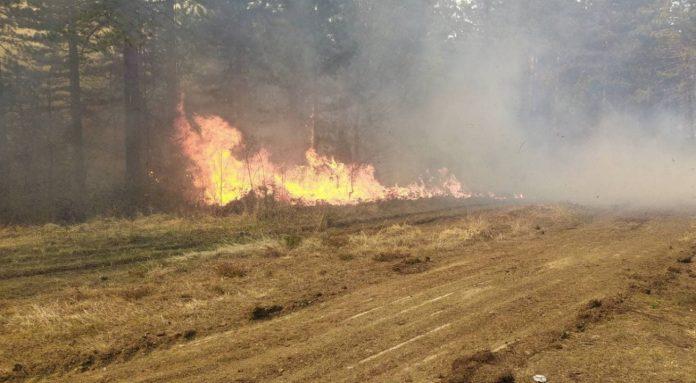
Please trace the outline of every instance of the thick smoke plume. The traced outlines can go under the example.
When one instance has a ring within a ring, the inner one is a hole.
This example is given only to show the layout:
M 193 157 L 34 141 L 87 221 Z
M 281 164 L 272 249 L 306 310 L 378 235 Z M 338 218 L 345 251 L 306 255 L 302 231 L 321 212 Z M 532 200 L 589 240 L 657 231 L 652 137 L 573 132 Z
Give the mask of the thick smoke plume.
M 365 55 L 389 59 L 399 49 L 372 50 L 379 38 L 386 47 L 400 47 L 401 39 L 419 42 L 406 58 L 409 70 L 397 85 L 380 89 L 377 100 L 393 104 L 383 122 L 387 133 L 382 145 L 400 148 L 394 151 L 386 150 L 391 158 L 380 158 L 382 167 L 398 175 L 423 166 L 448 166 L 472 189 L 524 194 L 533 200 L 551 200 L 607 205 L 668 206 L 696 203 L 696 143 L 693 139 L 694 82 L 687 76 L 682 88 L 660 89 L 662 96 L 648 94 L 663 84 L 641 83 L 640 73 L 658 73 L 639 51 L 643 49 L 668 49 L 659 40 L 636 46 L 635 31 L 624 30 L 620 32 L 593 19 L 576 26 L 570 15 L 556 15 L 547 19 L 526 17 L 528 9 L 501 6 L 491 12 L 509 13 L 501 20 L 490 16 L 481 27 L 474 22 L 463 38 L 424 17 L 411 18 L 383 11 L 402 21 L 400 32 L 411 36 L 394 37 L 390 31 L 397 22 L 378 12 L 374 15 L 384 26 L 358 45 Z M 609 12 L 636 12 L 618 5 L 579 3 L 563 5 L 567 10 L 589 18 Z M 690 4 L 673 5 L 674 17 L 691 17 Z M 693 42 L 693 30 L 677 26 L 675 20 L 670 26 Z M 558 2 L 549 1 L 539 11 L 552 12 Z M 682 102 L 676 102 L 680 92 L 684 92 Z M 369 81 L 380 81 L 378 72 Z
M 693 0 L 422 0 L 76 1 L 13 0 L 0 2 L 0 214 L 0 221 L 80 220 L 95 215 L 179 210 L 199 206 L 202 194 L 186 151 L 182 151 L 177 122 L 180 96 L 186 94 L 185 108 L 192 133 L 202 132 L 195 119 L 217 116 L 245 138 L 227 157 L 266 152 L 265 161 L 281 169 L 294 169 L 308 162 L 307 152 L 350 169 L 367 169 L 378 185 L 412 185 L 446 167 L 468 193 L 525 194 L 531 201 L 567 201 L 604 205 L 671 206 L 695 203 L 696 194 L 696 24 Z

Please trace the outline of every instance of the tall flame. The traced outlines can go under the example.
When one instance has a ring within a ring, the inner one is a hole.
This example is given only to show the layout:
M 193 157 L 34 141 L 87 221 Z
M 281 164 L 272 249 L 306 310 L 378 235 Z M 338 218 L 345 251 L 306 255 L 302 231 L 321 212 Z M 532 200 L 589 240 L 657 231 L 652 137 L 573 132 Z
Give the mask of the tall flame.
M 447 196 L 458 198 L 468 198 L 473 195 L 465 191 L 461 183 L 446 169 L 439 170 L 435 176 L 406 186 L 384 186 L 376 179 L 374 166 L 367 164 L 347 164 L 317 153 L 313 148 L 305 152 L 306 164 L 287 168 L 271 163 L 269 151 L 262 149 L 254 151 L 245 145 L 242 134 L 220 117 L 195 115 L 193 119 L 199 130 L 194 130 L 185 115 L 182 102 L 179 107 L 179 116 L 176 122 L 180 142 L 183 152 L 192 162 L 191 174 L 196 187 L 204 192 L 205 203 L 223 205 L 241 198 L 251 192 L 262 193 L 271 193 L 280 200 L 311 205 L 322 203 L 339 205 L 390 199 L 414 199 Z

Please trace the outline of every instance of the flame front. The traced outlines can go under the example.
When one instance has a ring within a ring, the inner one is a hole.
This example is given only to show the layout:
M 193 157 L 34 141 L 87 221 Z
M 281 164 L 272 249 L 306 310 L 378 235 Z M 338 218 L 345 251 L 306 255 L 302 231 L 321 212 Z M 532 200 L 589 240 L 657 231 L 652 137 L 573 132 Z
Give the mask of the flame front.
M 329 157 L 318 154 L 313 148 L 305 152 L 306 163 L 286 169 L 271 162 L 269 152 L 264 149 L 253 151 L 245 146 L 241 132 L 218 116 L 193 116 L 198 131 L 194 130 L 185 116 L 182 103 L 177 121 L 179 140 L 184 153 L 192 162 L 191 174 L 196 187 L 203 192 L 205 203 L 223 205 L 241 198 L 250 193 L 271 194 L 279 200 L 310 205 L 321 203 L 337 205 L 392 199 L 414 199 L 447 196 L 458 198 L 467 198 L 473 195 L 465 191 L 461 183 L 446 169 L 439 170 L 435 176 L 406 186 L 384 186 L 376 179 L 374 166 L 367 164 L 346 164 Z

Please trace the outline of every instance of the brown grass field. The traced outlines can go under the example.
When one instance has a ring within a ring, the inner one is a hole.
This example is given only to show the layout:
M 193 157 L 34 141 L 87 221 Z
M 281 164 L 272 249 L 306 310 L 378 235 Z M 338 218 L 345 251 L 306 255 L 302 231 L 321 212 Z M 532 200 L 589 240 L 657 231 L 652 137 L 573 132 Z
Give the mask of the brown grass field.
M 601 210 L 565 205 L 532 206 L 444 201 L 414 201 L 335 208 L 287 208 L 259 216 L 189 217 L 150 216 L 132 220 L 100 219 L 76 226 L 0 227 L 0 382 L 506 382 L 530 382 L 534 374 L 544 374 L 550 382 L 696 382 L 696 218 L 690 214 Z

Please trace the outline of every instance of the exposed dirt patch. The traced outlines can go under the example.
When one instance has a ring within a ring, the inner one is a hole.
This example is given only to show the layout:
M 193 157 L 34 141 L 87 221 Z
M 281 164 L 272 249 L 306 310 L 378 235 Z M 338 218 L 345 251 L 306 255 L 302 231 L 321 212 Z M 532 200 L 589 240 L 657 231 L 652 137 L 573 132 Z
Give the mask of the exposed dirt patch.
M 500 360 L 498 356 L 489 350 L 483 350 L 466 356 L 455 359 L 451 367 L 451 372 L 447 382 L 452 383 L 514 383 L 515 379 L 511 372 L 505 367 L 500 365 Z
M 596 323 L 605 320 L 609 320 L 611 316 L 617 313 L 625 312 L 625 308 L 623 304 L 626 299 L 622 296 L 618 296 L 605 299 L 593 299 L 588 302 L 585 307 L 581 309 L 574 324 L 575 329 L 579 331 L 584 331 L 588 325 Z
M 283 306 L 277 305 L 273 305 L 269 306 L 257 306 L 252 310 L 251 315 L 251 319 L 256 321 L 261 320 L 267 320 L 277 316 L 283 311 Z

